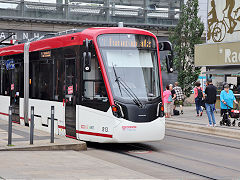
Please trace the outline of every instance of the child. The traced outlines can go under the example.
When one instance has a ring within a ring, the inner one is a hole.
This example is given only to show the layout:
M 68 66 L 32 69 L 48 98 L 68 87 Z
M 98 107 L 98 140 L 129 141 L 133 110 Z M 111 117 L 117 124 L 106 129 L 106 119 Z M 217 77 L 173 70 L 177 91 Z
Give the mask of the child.
M 163 93 L 164 108 L 165 116 L 166 118 L 170 118 L 171 116 L 171 102 L 173 101 L 171 91 L 169 89 L 169 84 L 168 86 L 167 84 L 166 89 Z

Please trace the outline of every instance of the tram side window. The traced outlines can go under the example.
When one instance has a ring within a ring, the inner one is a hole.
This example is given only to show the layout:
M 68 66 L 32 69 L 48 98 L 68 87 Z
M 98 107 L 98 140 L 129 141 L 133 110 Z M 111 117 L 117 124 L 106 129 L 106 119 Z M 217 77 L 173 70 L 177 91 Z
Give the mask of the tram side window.
M 9 96 L 11 94 L 15 96 L 16 97 L 18 96 L 23 97 L 23 54 L 16 54 L 18 55 L 13 55 L 1 57 L 0 66 L 0 94 L 3 95 Z
M 35 99 L 48 100 L 53 100 L 53 64 L 52 60 L 48 60 L 46 61 L 32 61 L 31 64 L 31 70 L 30 75 L 31 73 L 30 92 L 30 97 Z
M 9 73 L 6 69 L 2 68 L 1 69 L 1 95 L 4 95 L 9 96 L 10 94 L 10 82 Z
M 108 104 L 108 99 L 106 90 L 104 82 L 102 76 L 100 68 L 98 63 L 97 56 L 94 54 L 93 53 L 91 60 L 91 71 L 89 72 L 83 72 L 83 96 L 82 101 L 91 104 L 88 104 L 88 106 L 93 108 L 105 111 L 107 111 L 109 103 Z
M 55 78 L 54 91 L 54 100 L 57 101 L 62 102 L 64 98 L 64 79 L 65 75 L 64 66 L 64 62 L 59 55 L 57 56 L 56 54 L 56 59 L 54 64 L 55 66 L 55 70 L 54 74 L 55 74 L 54 80 Z M 60 55 L 60 52 L 59 53 Z

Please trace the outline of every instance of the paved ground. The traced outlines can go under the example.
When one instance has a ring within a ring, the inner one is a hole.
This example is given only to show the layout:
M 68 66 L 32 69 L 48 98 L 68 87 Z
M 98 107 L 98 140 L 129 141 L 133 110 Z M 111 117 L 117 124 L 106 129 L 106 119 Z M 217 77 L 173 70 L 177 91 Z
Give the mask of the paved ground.
M 240 141 L 227 138 L 224 138 L 196 133 L 180 131 L 179 130 L 167 129 L 165 140 L 158 142 L 119 145 L 93 144 L 94 145 L 88 144 L 88 151 L 83 152 L 83 153 L 129 168 L 160 179 L 221 179 L 225 180 L 230 179 L 240 179 L 240 169 L 239 171 L 240 162 L 237 157 L 239 156 L 240 150 Z
M 203 116 L 201 116 L 197 117 L 196 114 L 197 114 L 195 108 L 196 110 L 195 105 L 191 105 L 193 106 L 184 106 L 184 112 L 183 116 L 182 114 L 178 116 L 173 116 L 169 119 L 172 120 L 173 120 L 177 122 L 190 123 L 198 125 L 202 125 L 204 126 L 208 125 L 208 118 L 206 112 L 206 110 L 203 111 Z M 221 119 L 220 115 L 220 111 L 221 110 L 217 109 L 215 115 L 217 126 L 220 126 L 219 123 Z M 237 123 L 235 127 L 232 126 L 231 128 L 239 129 L 240 131 L 240 127 L 237 126 Z M 239 120 L 238 122 L 240 122 Z
M 217 123 L 217 127 L 208 127 L 208 118 L 205 110 L 203 113 L 203 116 L 201 116 L 197 117 L 196 115 L 195 106 L 186 106 L 188 107 L 184 107 L 184 114 L 182 114 L 178 116 L 173 116 L 170 118 L 166 119 L 166 128 L 169 128 L 178 129 L 208 134 L 221 136 L 233 138 L 240 139 L 240 127 L 238 127 L 238 125 L 239 121 L 236 121 L 236 126 L 220 126 L 220 124 L 219 123 L 221 119 L 220 114 L 220 110 L 217 110 L 217 113 L 215 113 L 216 123 Z M 230 120 L 233 122 L 233 119 Z
M 178 180 L 220 179 L 224 180 L 240 178 L 240 162 L 238 157 L 240 153 L 240 141 L 231 139 L 218 137 L 190 132 L 186 132 L 177 130 L 167 129 L 165 138 L 163 141 L 147 143 L 129 144 L 108 144 L 88 143 L 88 151 L 8 151 L 0 153 L 0 176 L 5 179 L 95 179 L 165 179 Z
M 84 142 L 75 140 L 61 136 L 55 135 L 55 143 L 50 143 L 50 133 L 49 133 L 35 129 L 34 132 L 34 144 L 30 146 L 30 131 L 29 127 L 28 127 L 13 123 L 13 129 L 12 142 L 13 146 L 7 146 L 8 142 L 8 122 L 3 120 L 0 120 L 0 151 L 7 150 L 66 150 L 85 150 L 86 148 L 86 143 Z
M 125 179 L 131 178 L 138 179 L 152 179 L 153 177 L 144 174 L 106 161 L 75 151 L 32 151 L 28 152 L 26 151 L 22 151 L 18 152 L 14 151 L 15 152 L 1 152 L 0 155 L 1 162 L 0 165 L 0 176 L 5 179 L 67 179 L 71 180 L 78 179 L 114 179 L 118 178 Z

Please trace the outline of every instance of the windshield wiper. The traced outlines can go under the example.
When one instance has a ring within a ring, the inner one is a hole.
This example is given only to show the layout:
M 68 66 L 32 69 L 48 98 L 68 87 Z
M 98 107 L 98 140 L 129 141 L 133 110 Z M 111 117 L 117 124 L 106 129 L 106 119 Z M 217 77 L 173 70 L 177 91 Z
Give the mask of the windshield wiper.
M 119 90 L 121 94 L 122 97 L 122 93 L 120 85 L 120 81 L 119 78 L 121 77 L 118 77 L 115 69 L 114 65 L 112 64 L 114 72 L 115 78 L 115 82 L 117 82 L 119 89 Z
M 118 84 L 121 95 L 122 95 L 121 89 L 120 86 L 121 84 L 124 89 L 124 91 L 131 99 L 132 97 L 133 102 L 141 108 L 143 107 L 143 104 L 142 103 L 137 96 L 126 83 L 127 82 L 125 82 L 122 80 L 119 79 L 121 78 L 117 76 L 116 70 L 114 65 L 113 64 L 113 68 L 116 80 L 115 80 Z

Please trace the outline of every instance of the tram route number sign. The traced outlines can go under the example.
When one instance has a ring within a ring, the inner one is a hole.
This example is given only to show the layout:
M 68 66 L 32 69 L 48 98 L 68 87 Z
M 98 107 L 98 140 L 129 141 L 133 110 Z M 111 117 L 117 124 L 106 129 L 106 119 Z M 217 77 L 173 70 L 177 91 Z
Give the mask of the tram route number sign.
M 7 60 L 5 64 L 7 70 L 14 69 L 15 69 L 15 67 L 14 60 Z

